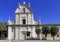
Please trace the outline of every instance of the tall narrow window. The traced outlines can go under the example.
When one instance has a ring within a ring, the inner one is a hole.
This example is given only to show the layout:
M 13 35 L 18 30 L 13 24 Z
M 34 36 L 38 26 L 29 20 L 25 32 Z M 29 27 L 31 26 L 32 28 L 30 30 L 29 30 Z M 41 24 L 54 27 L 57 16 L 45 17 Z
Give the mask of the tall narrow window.
M 23 12 L 25 13 L 25 8 L 23 8 Z
M 12 33 L 13 31 L 13 26 L 12 28 Z
M 23 19 L 23 24 L 26 24 L 26 21 L 27 20 Z

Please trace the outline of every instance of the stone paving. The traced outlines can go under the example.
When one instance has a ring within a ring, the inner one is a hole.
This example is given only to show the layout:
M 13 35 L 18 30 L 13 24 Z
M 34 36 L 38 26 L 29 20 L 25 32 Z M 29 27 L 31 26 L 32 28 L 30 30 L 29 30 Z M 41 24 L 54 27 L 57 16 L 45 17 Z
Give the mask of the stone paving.
M 0 42 L 60 42 L 60 40 L 12 40 L 14 41 L 10 40 L 0 40 Z

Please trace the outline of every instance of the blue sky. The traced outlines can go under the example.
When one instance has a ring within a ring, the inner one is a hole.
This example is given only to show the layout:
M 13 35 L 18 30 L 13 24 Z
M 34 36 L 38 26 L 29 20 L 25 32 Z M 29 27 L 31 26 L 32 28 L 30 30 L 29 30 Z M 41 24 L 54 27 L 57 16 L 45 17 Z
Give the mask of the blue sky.
M 19 1 L 22 5 L 23 1 L 25 1 L 27 5 L 29 1 L 31 4 L 31 9 L 33 10 L 34 14 L 34 20 L 37 21 L 39 16 L 40 16 L 41 20 L 41 23 L 44 24 L 60 24 L 60 0 L 0 0 L 0 22 L 6 22 L 7 24 L 8 20 L 9 15 L 10 16 L 12 21 L 14 21 L 14 17 L 15 13 L 14 12 L 18 6 Z

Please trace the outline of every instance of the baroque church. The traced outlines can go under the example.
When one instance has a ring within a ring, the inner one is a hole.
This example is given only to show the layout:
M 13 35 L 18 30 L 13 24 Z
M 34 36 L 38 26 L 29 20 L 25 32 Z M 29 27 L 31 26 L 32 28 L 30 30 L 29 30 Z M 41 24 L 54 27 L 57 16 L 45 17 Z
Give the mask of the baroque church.
M 15 21 L 13 23 L 10 19 L 10 16 L 8 20 L 8 26 L 9 24 L 8 29 L 8 40 L 13 40 L 11 39 L 18 40 L 25 40 L 27 38 L 33 38 L 37 38 L 37 34 L 35 32 L 35 28 L 37 27 L 31 25 L 34 25 L 41 24 L 40 19 L 39 17 L 39 20 L 37 22 L 34 20 L 34 16 L 33 12 L 30 7 L 30 3 L 28 3 L 28 6 L 24 1 L 23 4 L 18 3 L 18 6 L 15 12 Z M 27 31 L 31 32 L 30 33 L 30 36 L 28 37 L 26 35 Z M 41 39 L 41 34 L 40 37 Z
M 35 22 L 34 18 L 34 14 L 30 6 L 30 3 L 26 4 L 24 0 L 23 4 L 18 3 L 18 6 L 16 10 L 15 11 L 15 16 L 14 14 L 15 18 L 14 22 L 11 21 L 10 16 L 8 19 L 8 40 L 13 40 L 11 39 L 16 40 L 26 40 L 27 38 L 37 38 L 37 35 L 35 31 L 36 28 L 40 28 L 42 30 L 42 27 L 40 26 L 41 27 L 37 26 L 42 24 L 41 23 L 40 16 L 37 22 L 36 20 Z M 45 36 L 41 33 L 43 32 L 41 32 L 39 36 L 41 36 L 39 38 L 41 39 Z M 47 36 L 48 39 L 52 39 L 51 35 L 49 33 Z M 60 28 L 59 30 L 58 35 L 59 35 L 58 39 L 60 39 Z M 30 34 L 29 37 L 27 35 L 27 31 L 31 33 Z M 55 39 L 57 39 L 57 36 L 55 36 Z M 60 26 L 57 26 L 59 29 L 60 27 Z M 49 27 L 51 27 L 50 25 Z

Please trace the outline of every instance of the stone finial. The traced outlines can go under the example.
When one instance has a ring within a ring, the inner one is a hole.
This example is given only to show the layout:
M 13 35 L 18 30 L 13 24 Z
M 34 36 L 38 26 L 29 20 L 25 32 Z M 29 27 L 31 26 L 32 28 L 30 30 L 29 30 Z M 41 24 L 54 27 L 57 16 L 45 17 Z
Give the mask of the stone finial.
M 38 19 L 38 24 L 40 24 L 40 16 Z
M 41 23 L 41 18 L 39 16 L 39 20 L 38 21 L 40 25 Z
M 8 24 L 10 24 L 11 20 L 10 21 L 10 17 L 8 17 Z
M 40 22 L 40 16 L 38 21 Z
M 18 3 L 18 7 L 20 10 L 21 7 L 20 3 Z
M 8 20 L 10 20 L 10 17 L 8 17 Z
M 29 8 L 30 6 L 30 1 L 28 4 Z
M 26 4 L 24 0 L 23 4 Z

